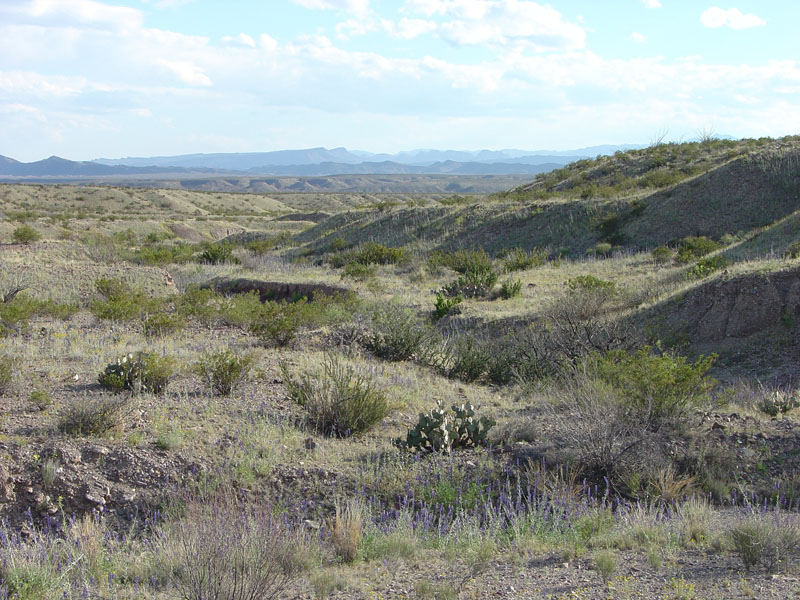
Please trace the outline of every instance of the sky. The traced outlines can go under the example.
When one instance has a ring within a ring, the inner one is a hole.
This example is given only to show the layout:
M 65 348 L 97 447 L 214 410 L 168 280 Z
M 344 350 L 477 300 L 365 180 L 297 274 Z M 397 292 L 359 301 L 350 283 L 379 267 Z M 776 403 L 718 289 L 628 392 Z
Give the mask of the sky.
M 737 137 L 781 136 L 800 133 L 800 44 L 796 44 L 800 4 L 797 0 L 605 0 L 315 0 L 0 0 L 0 154 L 28 162 L 56 155 L 75 160 L 196 153 L 265 151 L 323 146 L 392 153 L 419 148 L 564 150 L 602 144 L 647 143 L 656 139 L 687 140 L 709 132 Z

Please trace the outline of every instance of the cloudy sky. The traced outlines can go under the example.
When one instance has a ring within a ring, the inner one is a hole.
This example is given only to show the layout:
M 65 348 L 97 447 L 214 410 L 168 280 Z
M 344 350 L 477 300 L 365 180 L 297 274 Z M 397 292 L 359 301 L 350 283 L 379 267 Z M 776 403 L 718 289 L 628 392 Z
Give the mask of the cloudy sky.
M 324 146 L 387 152 L 418 148 L 481 149 L 566 149 L 605 143 L 646 143 L 666 131 L 669 139 L 690 139 L 703 129 L 735 136 L 760 137 L 800 133 L 800 44 L 796 44 L 800 7 L 798 0 L 570 0 L 108 0 L 0 0 L 0 154 L 30 162 L 55 154 L 75 160 L 203 152 L 241 152 Z

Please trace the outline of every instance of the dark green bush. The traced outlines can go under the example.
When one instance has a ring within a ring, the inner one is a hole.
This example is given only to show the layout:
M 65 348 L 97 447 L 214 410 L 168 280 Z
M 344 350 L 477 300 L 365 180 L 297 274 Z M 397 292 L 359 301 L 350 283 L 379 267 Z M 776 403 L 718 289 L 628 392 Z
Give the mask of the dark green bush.
M 788 245 L 788 246 L 783 254 L 783 258 L 794 259 L 800 257 L 800 241 L 795 241 Z
M 658 265 L 663 265 L 669 263 L 673 256 L 673 251 L 666 246 L 659 246 L 651 251 L 651 255 L 654 262 Z
M 94 299 L 90 307 L 91 312 L 98 318 L 105 320 L 122 321 L 127 321 L 139 318 L 148 313 L 154 313 L 160 311 L 164 302 L 140 291 L 132 289 L 128 284 L 121 280 L 113 278 L 101 278 L 94 281 L 98 293 L 103 297 Z
M 469 383 L 478 380 L 487 372 L 491 358 L 490 353 L 484 345 L 478 342 L 471 336 L 464 336 L 458 338 L 450 344 L 450 351 L 451 359 L 447 374 L 450 378 L 456 378 Z
M 773 417 L 779 414 L 785 414 L 799 407 L 800 407 L 800 398 L 798 395 L 781 391 L 777 391 L 761 399 L 757 406 L 764 413 Z
M 173 359 L 153 353 L 140 352 L 135 354 L 130 353 L 108 365 L 98 378 L 99 383 L 105 388 L 117 392 L 125 390 L 140 392 L 162 393 L 166 388 L 170 379 L 175 374 L 175 363 Z
M 18 227 L 13 231 L 12 236 L 15 242 L 25 244 L 29 244 L 38 241 L 41 237 L 37 231 L 28 225 L 23 225 Z
M 362 281 L 374 277 L 376 273 L 374 266 L 360 263 L 361 262 L 352 262 L 345 264 L 341 275 L 342 279 L 349 278 L 358 281 Z
M 378 357 L 392 361 L 401 361 L 410 359 L 421 352 L 425 351 L 427 346 L 431 344 L 436 334 L 431 327 L 420 320 L 412 311 L 391 305 L 375 310 L 372 316 L 372 325 L 370 334 L 365 339 L 365 346 Z
M 402 448 L 427 452 L 445 451 L 473 447 L 486 444 L 488 432 L 496 423 L 491 419 L 484 416 L 479 419 L 475 418 L 475 409 L 469 402 L 461 405 L 453 404 L 451 407 L 452 415 L 442 409 L 441 402 L 437 402 L 437 407 L 428 413 L 420 413 L 417 425 L 408 432 L 405 440 L 399 439 L 395 440 L 395 444 Z
M 280 347 L 288 346 L 295 338 L 300 328 L 308 319 L 307 303 L 305 298 L 295 303 L 286 303 L 266 302 L 258 320 L 250 326 L 250 331 L 258 337 L 265 344 Z
M 457 314 L 460 310 L 458 305 L 462 303 L 463 299 L 459 294 L 453 297 L 446 297 L 441 293 L 437 293 L 432 317 L 434 322 L 438 321 L 446 316 Z
M 697 264 L 690 268 L 687 273 L 688 277 L 696 279 L 701 279 L 708 276 L 717 271 L 728 267 L 729 263 L 726 257 L 722 255 L 716 255 L 712 257 L 702 258 L 698 260 Z
M 146 337 L 164 337 L 184 329 L 186 324 L 184 319 L 180 315 L 161 312 L 147 316 L 143 321 L 143 331 Z
M 547 343 L 546 337 L 529 329 L 501 337 L 488 345 L 489 360 L 487 368 L 487 377 L 490 382 L 499 385 L 514 383 L 526 384 L 546 379 L 553 376 L 558 372 L 560 360 L 551 345 Z
M 325 358 L 322 371 L 301 373 L 295 378 L 289 371 L 285 363 L 281 364 L 282 374 L 291 398 L 306 410 L 310 425 L 323 435 L 342 438 L 364 433 L 382 420 L 389 413 L 389 401 L 385 393 L 370 376 L 359 373 L 351 366 L 345 366 L 332 354 Z
M 498 278 L 497 274 L 492 271 L 469 271 L 457 279 L 442 288 L 442 293 L 450 297 L 461 296 L 466 298 L 481 297 L 485 297 L 491 293 L 496 283 Z
M 616 286 L 614 282 L 599 279 L 591 275 L 582 275 L 569 279 L 566 283 L 567 287 L 573 291 L 599 293 L 607 295 L 613 295 L 616 291 Z
M 438 252 L 434 253 L 429 257 L 428 261 L 432 268 L 445 267 L 449 268 L 459 273 L 466 274 L 471 272 L 480 273 L 491 271 L 493 267 L 491 258 L 483 249 L 477 250 L 459 250 L 452 252 Z
M 70 435 L 85 436 L 90 435 L 99 436 L 121 427 L 125 419 L 132 409 L 130 398 L 108 397 L 101 398 L 83 398 L 74 400 L 70 403 L 61 416 L 57 426 L 60 431 Z
M 366 242 L 356 249 L 350 251 L 337 253 L 330 257 L 327 261 L 335 268 L 339 268 L 351 263 L 355 263 L 363 265 L 382 265 L 403 263 L 406 259 L 405 248 L 392 248 L 373 242 Z
M 207 246 L 200 254 L 198 258 L 198 262 L 214 265 L 228 263 L 238 264 L 238 260 L 234 255 L 232 245 L 221 243 L 215 243 Z
M 654 354 L 652 347 L 645 347 L 634 353 L 615 350 L 591 357 L 587 361 L 586 370 L 613 386 L 617 390 L 629 409 L 640 416 L 648 429 L 657 430 L 666 422 L 679 420 L 686 409 L 707 399 L 708 393 L 716 383 L 706 375 L 716 359 L 716 355 L 701 357 L 692 364 L 685 357 L 668 354 Z
M 195 372 L 207 383 L 213 394 L 223 396 L 229 395 L 232 391 L 243 383 L 247 378 L 254 362 L 253 358 L 249 356 L 242 356 L 235 354 L 229 349 L 204 354 L 194 367 Z
M 520 248 L 516 248 L 507 252 L 503 258 L 503 272 L 508 273 L 516 271 L 525 270 L 545 264 L 547 257 L 547 253 L 534 247 L 530 251 L 526 251 Z
M 698 237 L 687 237 L 679 242 L 676 261 L 681 264 L 688 264 L 722 247 L 721 245 L 705 236 Z
M 511 278 L 505 281 L 501 284 L 500 291 L 500 296 L 504 299 L 510 299 L 520 295 L 521 294 L 522 284 L 521 280 Z
M 194 245 L 183 243 L 176 243 L 174 244 L 160 244 L 146 245 L 132 251 L 125 257 L 129 261 L 138 264 L 154 266 L 163 266 L 171 264 L 183 264 L 191 261 L 196 250 Z
M 10 393 L 12 387 L 13 375 L 15 365 L 15 361 L 12 357 L 6 356 L 0 356 L 0 397 Z

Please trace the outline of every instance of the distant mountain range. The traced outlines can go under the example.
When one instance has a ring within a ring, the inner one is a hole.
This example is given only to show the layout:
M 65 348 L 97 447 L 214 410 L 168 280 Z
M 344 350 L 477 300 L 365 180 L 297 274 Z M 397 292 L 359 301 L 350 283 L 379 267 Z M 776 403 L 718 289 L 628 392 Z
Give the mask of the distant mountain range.
M 227 153 L 105 159 L 76 162 L 54 156 L 28 164 L 0 155 L 0 178 L 72 178 L 81 179 L 152 176 L 157 178 L 175 175 L 207 176 L 234 175 L 257 175 L 315 177 L 337 175 L 392 174 L 504 175 L 509 174 L 533 175 L 555 169 L 580 159 L 641 146 L 598 146 L 568 151 L 482 150 L 478 151 L 418 150 L 393 154 L 380 154 L 336 148 L 332 149 L 319 148 L 252 153 Z

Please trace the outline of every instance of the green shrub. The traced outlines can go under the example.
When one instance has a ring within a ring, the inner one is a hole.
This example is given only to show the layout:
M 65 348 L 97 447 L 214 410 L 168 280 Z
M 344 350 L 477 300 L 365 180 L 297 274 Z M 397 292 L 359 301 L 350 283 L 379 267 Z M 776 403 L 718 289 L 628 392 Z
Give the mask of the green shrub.
M 141 317 L 148 312 L 153 313 L 159 311 L 163 302 L 159 299 L 133 289 L 124 281 L 113 278 L 101 278 L 94 281 L 98 293 L 103 297 L 94 299 L 90 307 L 91 312 L 99 319 L 117 321 L 129 321 Z
M 481 297 L 489 295 L 493 289 L 496 283 L 498 278 L 497 274 L 492 271 L 469 271 L 457 279 L 442 288 L 442 293 L 450 297 L 461 296 L 466 298 Z
M 613 282 L 599 279 L 591 275 L 581 275 L 567 280 L 566 285 L 572 291 L 599 293 L 610 296 L 616 294 L 616 284 Z
M 231 326 L 248 327 L 252 324 L 258 322 L 263 319 L 265 310 L 270 310 L 261 302 L 259 294 L 254 290 L 245 294 L 235 294 L 229 297 L 225 297 L 219 296 L 218 308 L 216 318 L 220 320 L 223 324 Z
M 208 245 L 198 256 L 198 262 L 214 265 L 228 263 L 238 264 L 239 260 L 233 255 L 233 248 L 228 244 L 218 243 Z
M 13 231 L 12 236 L 15 242 L 25 244 L 29 244 L 38 241 L 41 237 L 37 231 L 28 225 L 23 225 L 18 227 Z
M 690 278 L 701 279 L 706 277 L 717 271 L 728 267 L 729 263 L 726 257 L 722 255 L 716 255 L 712 257 L 702 258 L 698 260 L 697 264 L 690 268 L 687 273 Z
M 722 247 L 720 244 L 704 236 L 698 237 L 687 237 L 680 241 L 677 252 L 676 261 L 681 264 L 688 264 Z
M 7 356 L 0 356 L 0 397 L 10 393 L 12 386 L 14 369 L 16 361 L 11 357 Z
M 80 436 L 93 435 L 99 436 L 121 427 L 132 406 L 129 398 L 109 397 L 101 398 L 82 398 L 72 401 L 60 418 L 57 428 L 63 433 Z
M 358 281 L 362 281 L 374 277 L 376 272 L 374 266 L 360 263 L 358 262 L 351 262 L 346 264 L 345 264 L 341 275 L 342 279 L 347 278 L 353 279 Z
M 466 274 L 471 272 L 480 273 L 487 272 L 492 270 L 492 259 L 483 249 L 477 250 L 458 250 L 450 253 L 444 252 L 438 252 L 434 253 L 430 256 L 428 261 L 432 268 L 445 267 L 449 268 L 459 273 Z
M 669 248 L 665 246 L 659 246 L 651 251 L 651 256 L 655 264 L 660 265 L 666 264 L 672 260 L 673 255 L 673 251 Z
M 457 314 L 460 310 L 458 305 L 462 303 L 463 299 L 462 296 L 458 295 L 451 297 L 446 297 L 441 293 L 436 293 L 436 298 L 432 317 L 434 322 L 438 321 L 446 316 Z
M 489 359 L 487 367 L 487 376 L 489 381 L 497 385 L 505 385 L 511 383 L 531 383 L 552 377 L 556 374 L 559 368 L 559 360 L 552 347 L 546 343 L 544 337 L 531 330 L 526 330 L 508 335 L 496 340 L 488 346 Z
M 213 394 L 223 396 L 229 395 L 232 391 L 243 383 L 247 378 L 254 362 L 253 358 L 249 356 L 240 356 L 234 353 L 229 349 L 207 353 L 196 363 L 194 368 L 196 373 L 201 376 L 209 386 Z
M 196 249 L 194 245 L 183 243 L 178 243 L 174 244 L 156 244 L 143 246 L 135 250 L 129 252 L 126 257 L 127 260 L 136 264 L 155 266 L 164 266 L 172 264 L 183 264 L 191 261 Z
M 306 410 L 309 424 L 323 435 L 342 438 L 360 434 L 366 432 L 383 419 L 389 412 L 389 401 L 384 391 L 380 389 L 374 379 L 358 372 L 351 366 L 344 366 L 333 354 L 325 358 L 322 371 L 302 373 L 295 378 L 289 372 L 285 364 L 281 364 L 282 374 L 291 398 Z
M 612 252 L 613 248 L 612 244 L 603 242 L 605 243 L 597 243 L 589 252 L 597 257 L 605 258 L 610 256 Z
M 520 248 L 516 248 L 507 252 L 503 258 L 503 272 L 508 273 L 516 271 L 525 270 L 545 264 L 547 256 L 545 251 L 533 248 L 528 252 Z
M 145 337 L 164 337 L 182 330 L 186 325 L 185 320 L 179 315 L 160 312 L 150 315 L 145 318 L 143 322 L 143 329 Z
M 339 252 L 349 247 L 350 245 L 345 239 L 341 237 L 337 237 L 330 242 L 328 246 L 327 251 L 332 253 Z
M 46 410 L 52 403 L 52 398 L 47 390 L 37 388 L 32 391 L 29 396 L 29 403 L 40 411 Z
M 153 353 L 140 352 L 135 354 L 130 353 L 108 365 L 98 378 L 99 383 L 105 388 L 117 392 L 125 390 L 140 392 L 162 393 L 166 388 L 170 379 L 175 372 L 175 364 L 173 359 Z
M 795 259 L 800 257 L 800 241 L 795 241 L 788 245 L 788 246 L 784 252 L 782 257 L 789 259 Z
M 265 344 L 280 347 L 288 346 L 295 338 L 301 326 L 305 320 L 307 304 L 307 300 L 303 299 L 295 303 L 286 303 L 266 302 L 258 320 L 250 326 L 250 331 L 258 337 Z
M 770 416 L 774 417 L 780 414 L 787 414 L 800 406 L 800 398 L 795 394 L 782 391 L 775 391 L 774 393 L 761 399 L 758 405 L 759 410 Z
M 457 449 L 473 447 L 486 444 L 488 432 L 496 423 L 491 419 L 484 416 L 479 419 L 475 418 L 475 409 L 469 402 L 461 405 L 453 404 L 451 408 L 452 414 L 448 414 L 442 408 L 440 400 L 436 408 L 427 413 L 420 413 L 417 425 L 408 432 L 405 440 L 396 439 L 395 444 L 402 448 L 427 452 L 447 451 Z
M 217 318 L 226 299 L 222 295 L 211 289 L 203 289 L 195 287 L 191 287 L 178 297 L 176 303 L 176 309 L 179 315 L 193 318 L 205 324 L 210 324 Z
M 372 316 L 372 330 L 365 340 L 365 346 L 378 357 L 392 361 L 401 361 L 410 359 L 426 349 L 427 345 L 431 343 L 434 336 L 433 330 L 419 319 L 412 311 L 391 305 L 375 310 Z
M 449 378 L 456 378 L 469 383 L 478 380 L 487 372 L 491 356 L 485 346 L 475 341 L 473 336 L 462 336 L 450 344 L 449 351 L 451 358 L 447 374 Z
M 339 268 L 351 263 L 355 263 L 366 266 L 371 265 L 378 265 L 397 264 L 406 261 L 406 254 L 404 248 L 390 248 L 375 242 L 366 242 L 356 249 L 346 252 L 341 252 L 332 256 L 328 259 L 329 263 L 335 268 Z
M 687 361 L 685 357 L 668 354 L 658 355 L 653 353 L 651 347 L 645 347 L 634 353 L 614 350 L 590 358 L 587 362 L 587 371 L 593 373 L 616 389 L 630 410 L 642 419 L 648 429 L 656 430 L 667 421 L 679 419 L 687 407 L 694 406 L 705 400 L 714 383 L 706 374 L 716 359 L 716 355 L 701 357 L 693 364 Z
M 505 281 L 501 284 L 500 291 L 500 296 L 504 299 L 510 299 L 515 297 L 521 294 L 522 285 L 522 281 L 517 279 L 512 278 Z
M 767 571 L 773 571 L 790 557 L 800 544 L 800 531 L 794 521 L 777 519 L 777 515 L 767 513 L 763 514 L 754 514 L 746 518 L 741 522 L 734 525 L 728 530 L 727 535 L 735 551 L 739 555 L 747 571 L 761 564 Z

